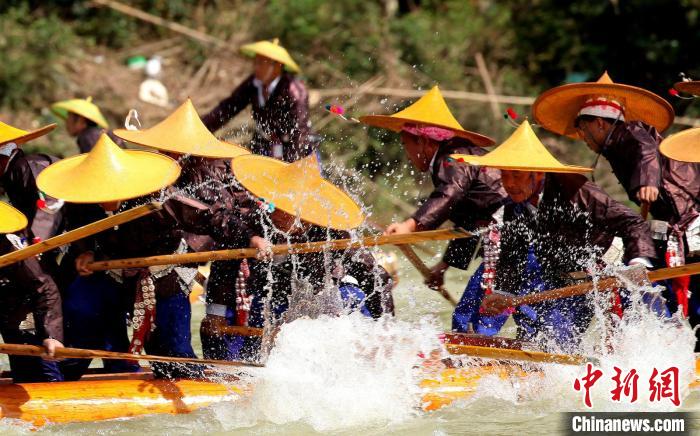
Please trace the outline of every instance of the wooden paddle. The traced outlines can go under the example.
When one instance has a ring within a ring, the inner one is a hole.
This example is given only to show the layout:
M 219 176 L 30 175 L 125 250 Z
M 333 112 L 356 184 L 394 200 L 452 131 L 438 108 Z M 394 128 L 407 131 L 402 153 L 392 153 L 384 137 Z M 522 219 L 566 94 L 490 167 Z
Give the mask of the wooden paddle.
M 447 240 L 470 237 L 475 235 L 460 228 L 417 232 L 399 235 L 373 236 L 357 239 L 344 239 L 293 244 L 283 244 L 272 246 L 271 250 L 273 255 L 284 254 L 299 254 L 329 250 L 340 250 L 391 244 L 395 245 L 410 244 L 420 242 L 440 240 Z M 141 268 L 150 266 L 193 263 L 221 260 L 252 258 L 257 256 L 258 250 L 254 248 L 237 249 L 210 251 L 135 258 L 90 263 L 86 267 L 93 271 L 116 269 Z
M 208 364 L 226 366 L 250 366 L 261 367 L 261 364 L 238 361 L 220 360 L 189 358 L 149 355 L 145 354 L 141 355 L 121 352 L 112 352 L 99 350 L 95 350 L 72 348 L 56 348 L 55 355 L 56 359 L 68 358 L 89 359 L 97 358 L 104 359 L 137 360 L 145 360 L 157 362 L 203 364 Z M 30 356 L 46 358 L 46 349 L 40 346 L 17 344 L 0 344 L 0 353 L 11 355 Z
M 446 348 L 452 355 L 469 355 L 467 356 L 504 360 L 508 360 L 525 361 L 543 363 L 553 363 L 569 365 L 581 365 L 589 362 L 598 365 L 597 359 L 588 357 L 573 355 L 554 354 L 535 351 L 529 351 L 506 348 L 499 348 L 454 344 L 445 344 Z
M 418 270 L 425 279 L 429 278 L 431 274 L 430 270 L 409 245 L 397 245 L 402 252 L 413 266 Z M 435 290 L 441 294 L 452 306 L 456 306 L 457 302 L 448 292 L 442 285 L 437 288 L 430 288 Z
M 71 231 L 61 234 L 19 250 L 0 256 L 0 268 L 26 259 L 51 250 L 58 247 L 92 235 L 113 227 L 136 219 L 161 209 L 163 203 L 157 202 L 151 202 L 111 216 L 107 218 L 97 221 Z
M 594 289 L 594 284 L 592 281 L 576 285 L 555 289 L 545 291 L 520 297 L 511 297 L 511 307 L 541 303 L 547 301 L 576 296 L 586 294 Z M 647 273 L 648 281 L 659 281 L 689 275 L 700 274 L 700 263 L 658 269 Z M 607 291 L 621 284 L 618 278 L 613 277 L 599 279 L 596 286 L 599 291 Z

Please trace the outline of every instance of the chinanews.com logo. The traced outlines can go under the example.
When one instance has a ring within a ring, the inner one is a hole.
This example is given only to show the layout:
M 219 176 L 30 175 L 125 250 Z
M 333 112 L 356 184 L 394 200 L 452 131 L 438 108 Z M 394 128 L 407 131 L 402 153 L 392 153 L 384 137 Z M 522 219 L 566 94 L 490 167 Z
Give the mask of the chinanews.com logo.
M 650 413 L 638 412 L 634 413 L 620 412 L 613 413 L 580 412 L 576 413 L 566 413 L 564 425 L 567 435 L 618 435 L 641 434 L 686 435 L 690 435 L 690 426 L 691 418 L 690 414 L 678 412 L 660 413 Z

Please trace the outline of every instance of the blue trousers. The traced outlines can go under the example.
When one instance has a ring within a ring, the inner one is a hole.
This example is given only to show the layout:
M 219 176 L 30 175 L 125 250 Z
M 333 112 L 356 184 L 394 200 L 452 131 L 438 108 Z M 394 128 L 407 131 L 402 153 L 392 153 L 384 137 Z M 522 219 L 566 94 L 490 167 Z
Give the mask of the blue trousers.
M 61 371 L 57 362 L 44 360 L 38 357 L 20 356 L 9 356 L 9 360 L 12 378 L 14 383 L 50 382 L 63 381 L 64 379 Z M 32 333 L 14 329 L 2 330 L 2 335 L 4 343 L 9 343 L 31 345 L 42 345 L 42 340 Z
M 191 306 L 188 296 L 181 292 L 177 292 L 173 295 L 166 297 L 156 297 L 156 328 L 148 337 L 145 344 L 145 350 L 149 354 L 177 357 L 196 358 L 191 342 Z M 156 378 L 203 378 L 203 367 L 199 365 L 151 362 L 151 366 Z
M 520 306 L 513 314 L 514 321 L 518 327 L 518 338 L 524 340 L 532 340 L 541 333 L 545 333 L 547 337 L 553 339 L 556 345 L 561 349 L 568 349 L 578 344 L 581 335 L 587 327 L 593 314 L 585 296 L 579 296 L 533 306 Z M 467 332 L 470 325 L 476 333 L 491 336 L 496 335 L 507 321 L 509 315 L 484 316 L 479 313 L 479 308 L 484 295 L 481 283 L 484 268 L 483 263 L 471 278 L 460 301 L 453 314 L 453 330 L 461 332 Z M 540 291 L 550 288 L 544 285 L 539 278 L 539 265 L 534 259 L 529 259 L 528 280 L 523 284 L 522 291 L 523 295 L 533 290 Z
M 65 345 L 69 347 L 94 349 L 118 352 L 128 352 L 129 342 L 126 321 L 128 305 L 125 290 L 104 274 L 95 274 L 85 277 L 78 277 L 64 292 L 63 303 Z M 87 359 L 66 359 L 59 364 L 67 380 L 78 380 L 87 370 L 91 361 Z M 141 369 L 137 363 L 123 360 L 104 360 L 103 365 L 106 372 L 136 372 Z

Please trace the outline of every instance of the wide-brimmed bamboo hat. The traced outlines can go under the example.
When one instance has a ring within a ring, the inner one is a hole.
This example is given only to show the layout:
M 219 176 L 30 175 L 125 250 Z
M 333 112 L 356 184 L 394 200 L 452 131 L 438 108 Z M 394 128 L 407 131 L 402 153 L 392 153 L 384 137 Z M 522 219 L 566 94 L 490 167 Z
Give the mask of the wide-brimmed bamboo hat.
M 279 44 L 279 40 L 275 38 L 271 41 L 267 40 L 260 41 L 244 45 L 240 48 L 240 52 L 246 56 L 253 57 L 256 55 L 260 55 L 278 62 L 284 65 L 285 69 L 296 74 L 300 72 L 300 68 L 296 62 L 292 58 L 286 49 Z
M 0 146 L 12 142 L 19 145 L 42 136 L 53 130 L 57 125 L 54 123 L 47 125 L 35 130 L 28 131 L 17 128 L 4 123 L 0 121 Z
M 27 226 L 28 222 L 27 218 L 18 210 L 6 203 L 0 201 L 0 233 L 4 234 L 7 233 L 13 233 L 23 229 Z
M 392 115 L 368 115 L 359 118 L 361 122 L 368 125 L 388 129 L 397 132 L 401 131 L 404 125 L 409 124 L 421 126 L 433 126 L 453 131 L 456 136 L 463 137 L 480 146 L 490 146 L 496 143 L 493 139 L 481 134 L 465 130 L 453 116 L 437 86 L 434 87 L 414 103 L 406 108 Z
M 605 117 L 606 108 L 608 114 L 620 114 L 620 120 L 629 121 L 641 121 L 654 127 L 661 133 L 673 123 L 674 117 L 674 111 L 670 104 L 663 98 L 647 90 L 633 86 L 614 83 L 606 71 L 597 82 L 574 83 L 555 87 L 541 94 L 533 104 L 532 111 L 535 122 L 544 128 L 555 133 L 579 139 L 579 135 L 575 126 L 575 121 L 582 109 L 590 109 L 592 114 Z M 617 116 L 606 116 L 611 119 Z
M 99 126 L 106 129 L 108 128 L 108 123 L 98 107 L 92 102 L 92 98 L 90 97 L 84 99 L 72 99 L 58 102 L 52 105 L 51 108 L 52 112 L 61 118 L 65 120 L 71 112 L 81 116 L 95 123 Z
M 113 134 L 129 142 L 147 147 L 154 148 L 164 151 L 210 158 L 231 158 L 251 153 L 242 146 L 218 140 L 206 127 L 203 123 L 190 99 L 188 99 L 165 119 L 151 128 L 139 130 L 116 129 Z
M 49 166 L 41 172 L 37 178 L 37 185 L 40 190 L 51 196 L 65 201 L 77 203 L 103 203 L 136 198 L 160 190 L 176 181 L 180 173 L 180 168 L 176 161 L 162 154 L 148 151 L 123 150 L 112 141 L 108 135 L 102 134 L 92 150 L 88 153 L 61 160 Z
M 669 158 L 676 160 L 685 162 L 700 163 L 700 127 L 689 129 L 679 132 L 664 139 L 661 143 L 659 148 L 661 153 Z
M 562 164 L 550 153 L 535 134 L 529 122 L 525 119 L 507 140 L 490 152 L 482 156 L 459 154 L 454 154 L 450 156 L 454 160 L 471 164 L 505 170 L 565 173 L 576 173 L 583 174 L 593 172 L 591 168 Z
M 349 230 L 357 227 L 365 220 L 361 209 L 345 192 L 321 177 L 319 164 L 314 153 L 306 158 L 290 163 L 258 155 L 245 155 L 232 160 L 232 170 L 237 180 L 251 193 L 272 206 L 309 223 L 339 230 Z
M 700 94 L 700 81 L 682 81 L 674 84 L 674 88 L 678 91 L 688 94 L 699 96 Z

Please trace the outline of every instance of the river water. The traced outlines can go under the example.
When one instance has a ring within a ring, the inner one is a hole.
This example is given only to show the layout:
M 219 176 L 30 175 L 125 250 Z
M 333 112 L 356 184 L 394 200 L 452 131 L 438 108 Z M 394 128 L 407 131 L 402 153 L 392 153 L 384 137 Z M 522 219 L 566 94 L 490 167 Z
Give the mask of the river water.
M 605 411 L 677 410 L 668 402 L 648 403 L 648 380 L 651 369 L 678 366 L 684 386 L 694 375 L 693 338 L 689 328 L 670 326 L 647 314 L 633 318 L 608 339 L 616 352 L 599 358 L 605 375 L 592 391 L 593 409 L 586 409 L 582 403 L 582 393 L 573 390 L 573 380 L 585 374 L 585 367 L 545 365 L 543 374 L 515 385 L 485 378 L 474 397 L 430 414 L 419 410 L 420 394 L 416 384 L 417 352 L 428 351 L 436 346 L 438 331 L 449 329 L 451 308 L 440 295 L 427 289 L 418 275 L 407 262 L 401 262 L 401 280 L 395 292 L 397 315 L 395 319 L 376 323 L 357 316 L 298 320 L 281 330 L 265 368 L 254 370 L 257 383 L 252 397 L 233 403 L 222 403 L 187 415 L 146 417 L 102 422 L 46 426 L 38 432 L 54 434 L 196 434 L 205 432 L 215 434 L 363 434 L 374 435 L 390 433 L 424 435 L 471 434 L 502 434 L 535 435 L 559 433 L 563 429 L 562 412 L 582 410 Z M 614 366 L 639 371 L 639 399 L 635 404 L 611 401 L 609 394 Z M 469 274 L 452 270 L 448 272 L 447 288 L 458 298 Z M 682 410 L 700 411 L 700 393 L 682 389 Z M 28 426 L 4 420 L 0 424 L 2 434 L 35 434 Z M 198 325 L 204 311 L 203 303 L 194 303 L 193 337 L 199 350 Z M 582 347 L 589 353 L 601 352 L 600 338 L 594 332 Z M 514 335 L 514 326 L 509 322 L 503 332 L 506 337 Z M 692 421 L 695 431 L 700 431 L 700 421 Z

